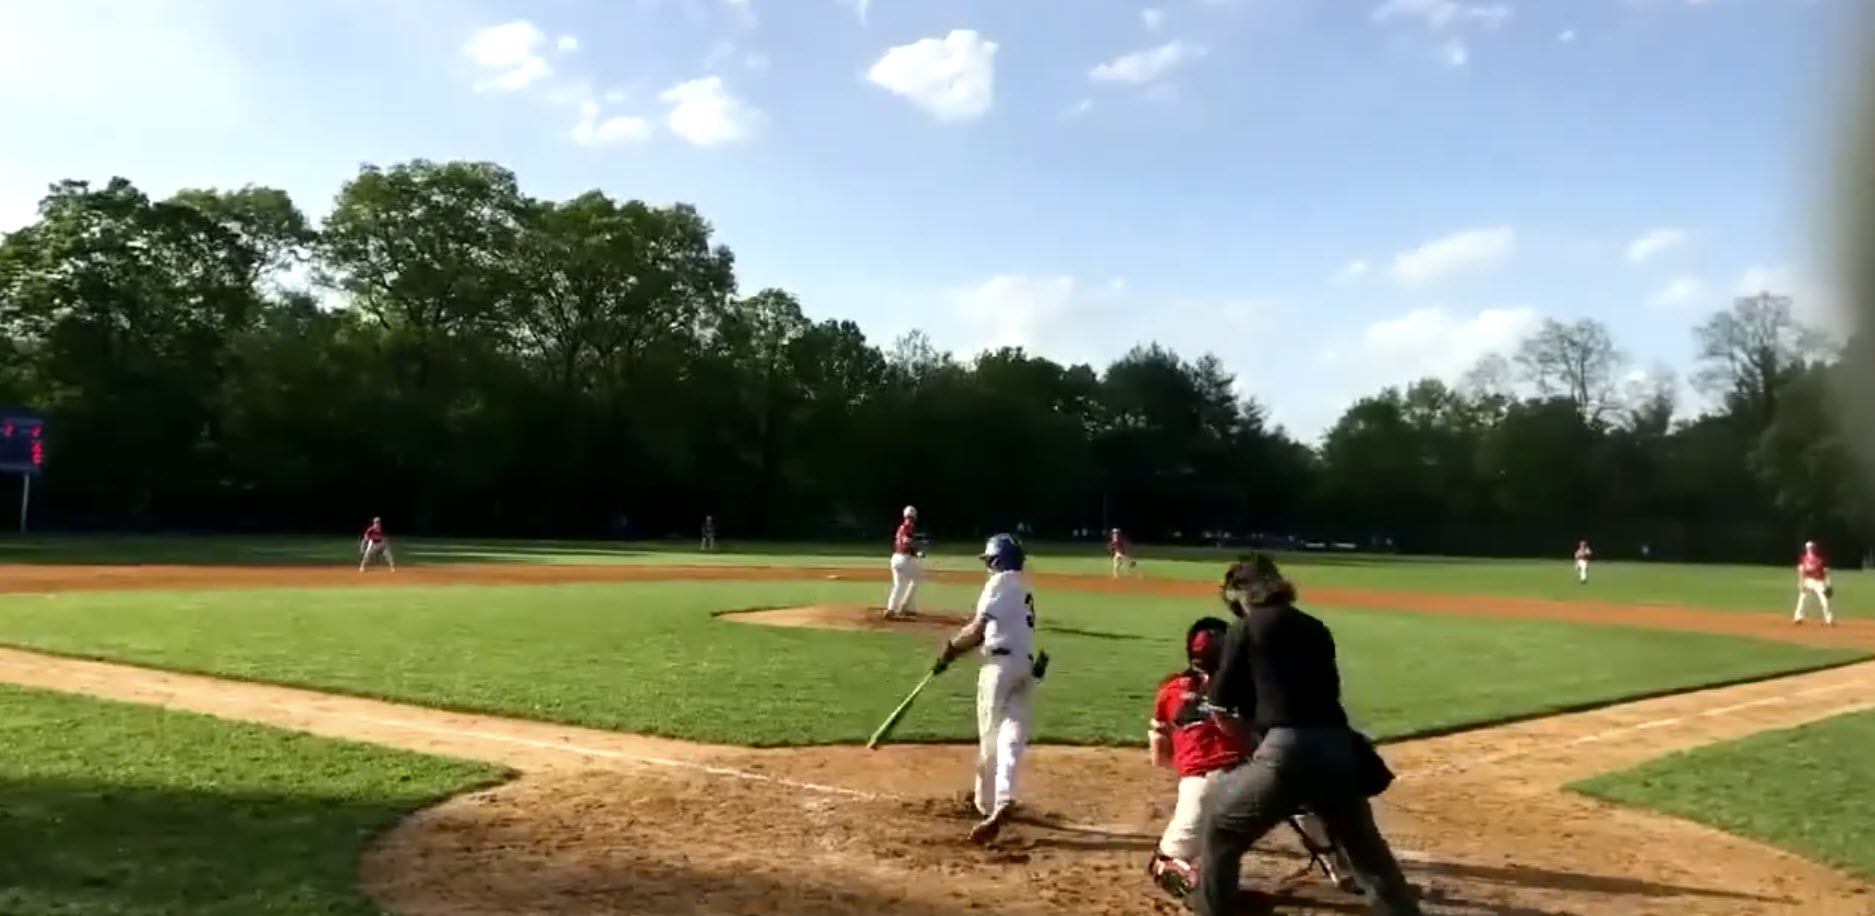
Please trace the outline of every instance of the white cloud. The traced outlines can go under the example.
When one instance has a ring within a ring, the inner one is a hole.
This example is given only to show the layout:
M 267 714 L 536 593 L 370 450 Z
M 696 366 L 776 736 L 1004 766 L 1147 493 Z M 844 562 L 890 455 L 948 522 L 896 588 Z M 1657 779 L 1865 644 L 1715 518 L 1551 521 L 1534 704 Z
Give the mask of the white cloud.
M 1516 241 L 1515 231 L 1510 226 L 1467 230 L 1430 241 L 1396 256 L 1393 265 L 1393 273 L 1400 282 L 1409 286 L 1423 286 L 1451 276 L 1485 268 L 1509 256 L 1514 252 Z
M 1557 39 L 1560 43 L 1567 44 L 1574 43 L 1577 38 L 1577 34 L 1575 30 L 1571 29 L 1565 29 L 1558 34 Z
M 570 130 L 570 137 L 574 142 L 584 146 L 610 146 L 641 142 L 650 138 L 653 132 L 653 125 L 647 118 L 621 115 L 604 118 L 600 117 L 600 105 L 589 102 L 582 106 L 582 119 Z
M 667 124 L 672 132 L 697 146 L 713 146 L 746 138 L 755 128 L 760 118 L 760 112 L 729 93 L 721 77 L 711 76 L 692 80 L 673 86 L 660 94 L 659 99 L 669 105 Z
M 249 108 L 255 81 L 245 65 L 239 44 L 232 40 L 207 4 L 147 1 L 110 3 L 102 0 L 0 0 L 0 94 L 8 106 L 62 108 L 64 121 L 53 132 L 76 137 L 99 129 L 147 138 L 151 124 L 170 130 L 202 130 L 201 113 L 212 111 L 219 124 L 236 125 Z M 10 122 L 0 147 L 26 147 L 25 137 L 12 135 Z
M 1359 283 L 1371 272 L 1372 266 L 1366 259 L 1355 259 L 1342 266 L 1333 276 L 1333 282 L 1340 286 L 1351 286 Z
M 1009 346 L 1034 349 L 1069 311 L 1081 291 L 1075 279 L 1069 276 L 1048 276 L 998 275 L 975 287 L 951 291 L 950 299 L 959 321 L 983 333 L 976 345 L 985 350 Z
M 1403 21 L 1417 21 L 1432 31 L 1443 31 L 1463 26 L 1498 28 L 1512 16 L 1512 9 L 1506 4 L 1476 4 L 1462 3 L 1455 0 L 1388 0 L 1373 11 L 1373 18 L 1376 22 Z
M 1084 116 L 1092 111 L 1095 102 L 1090 98 L 1082 98 L 1061 113 L 1064 118 L 1076 118 Z
M 1205 49 L 1178 39 L 1159 46 L 1123 55 L 1089 70 L 1089 79 L 1095 82 L 1122 83 L 1138 85 L 1152 83 L 1169 75 L 1178 68 L 1202 57 L 1207 53 Z
M 909 100 L 940 121 L 958 122 L 979 118 L 991 109 L 994 93 L 994 65 L 997 46 L 974 31 L 958 29 L 941 38 L 928 38 L 891 48 L 868 70 L 867 79 L 872 83 Z
M 851 8 L 862 26 L 867 24 L 869 16 L 870 0 L 837 0 L 843 5 Z
M 563 53 L 569 53 L 578 50 L 579 46 L 579 41 L 577 37 L 569 34 L 560 36 L 556 42 L 556 49 Z
M 1686 244 L 1690 239 L 1690 235 L 1683 230 L 1669 227 L 1652 230 L 1632 240 L 1625 249 L 1626 257 L 1631 263 L 1640 264 L 1668 251 Z
M 1440 49 L 1440 57 L 1449 67 L 1460 68 L 1467 66 L 1469 62 L 1469 51 L 1467 46 L 1461 41 L 1453 39 L 1444 43 Z
M 1162 25 L 1165 18 L 1165 11 L 1154 6 L 1140 10 L 1141 21 L 1148 30 L 1158 30 Z
M 1786 264 L 1754 265 L 1743 271 L 1733 289 L 1736 296 L 1753 296 L 1765 293 L 1791 297 L 1794 312 L 1802 320 L 1842 337 L 1850 331 L 1852 323 L 1841 297 L 1830 287 L 1815 280 L 1811 274 Z
M 476 91 L 510 91 L 522 89 L 550 76 L 553 71 L 540 51 L 546 39 L 544 33 L 530 21 L 518 20 L 501 25 L 489 27 L 476 32 L 464 47 L 463 52 L 485 75 L 474 84 Z
M 1318 352 L 1317 361 L 1337 383 L 1324 389 L 1310 410 L 1326 426 L 1348 406 L 1348 401 L 1387 386 L 1405 384 L 1428 376 L 1455 383 L 1485 355 L 1510 352 L 1538 326 L 1541 317 L 1530 307 L 1516 306 L 1485 309 L 1470 315 L 1455 314 L 1442 307 L 1419 308 L 1395 317 L 1372 322 L 1350 338 L 1344 338 Z
M 1695 304 L 1708 295 L 1708 285 L 1704 279 L 1695 275 L 1682 275 L 1673 278 L 1664 285 L 1648 300 L 1651 305 L 1664 308 L 1678 308 Z

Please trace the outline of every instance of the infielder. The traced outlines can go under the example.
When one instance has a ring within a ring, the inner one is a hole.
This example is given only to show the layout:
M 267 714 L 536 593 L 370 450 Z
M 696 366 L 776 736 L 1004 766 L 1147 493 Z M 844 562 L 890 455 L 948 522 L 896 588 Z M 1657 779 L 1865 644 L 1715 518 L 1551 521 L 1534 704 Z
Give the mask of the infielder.
M 1187 668 L 1163 680 L 1157 692 L 1149 729 L 1149 750 L 1153 766 L 1174 769 L 1179 776 L 1177 803 L 1147 870 L 1158 885 L 1177 898 L 1187 897 L 1196 886 L 1200 866 L 1203 818 L 1215 797 L 1221 775 L 1245 763 L 1252 750 L 1243 737 L 1222 727 L 1201 705 L 1211 677 L 1217 670 L 1229 624 L 1219 618 L 1205 617 L 1191 624 L 1186 637 Z M 1305 812 L 1291 821 L 1309 854 L 1324 867 L 1330 881 L 1345 891 L 1359 893 L 1359 884 L 1353 880 L 1351 867 L 1318 818 Z
M 1109 532 L 1108 548 L 1112 562 L 1112 574 L 1114 578 L 1119 578 L 1123 567 L 1132 572 L 1137 572 L 1137 565 L 1133 557 L 1130 543 L 1120 529 L 1116 527 Z
M 903 510 L 901 521 L 894 536 L 890 567 L 893 581 L 884 612 L 887 618 L 910 616 L 913 612 L 913 596 L 923 573 L 918 561 L 921 555 L 917 542 L 915 529 L 917 514 L 915 507 L 907 505 Z
M 702 523 L 700 543 L 700 551 L 709 552 L 716 550 L 716 524 L 712 515 L 706 515 Z
M 361 557 L 359 571 L 363 573 L 373 559 L 381 556 L 391 571 L 395 572 L 395 563 L 380 518 L 374 517 L 362 534 L 359 546 Z
M 1801 625 L 1805 620 L 1805 610 L 1809 596 L 1815 595 L 1821 607 L 1825 626 L 1833 626 L 1834 621 L 1830 601 L 1833 592 L 1827 560 L 1817 549 L 1815 542 L 1807 541 L 1797 564 L 1798 580 L 1798 594 L 1793 623 Z
M 1580 540 L 1574 554 L 1576 572 L 1579 584 L 1586 584 L 1588 580 L 1588 570 L 1592 551 L 1586 540 Z
M 983 659 L 978 678 L 977 705 L 979 748 L 973 802 L 982 820 L 971 829 L 969 839 L 984 844 L 994 838 L 1009 816 L 1015 802 L 1019 767 L 1032 725 L 1032 698 L 1035 686 L 1045 674 L 1049 657 L 1035 652 L 1035 614 L 1033 596 L 1023 578 L 1025 551 L 1006 533 L 988 539 L 981 557 L 989 573 L 972 620 L 946 643 L 933 670 L 939 673 L 964 653 L 980 648 Z

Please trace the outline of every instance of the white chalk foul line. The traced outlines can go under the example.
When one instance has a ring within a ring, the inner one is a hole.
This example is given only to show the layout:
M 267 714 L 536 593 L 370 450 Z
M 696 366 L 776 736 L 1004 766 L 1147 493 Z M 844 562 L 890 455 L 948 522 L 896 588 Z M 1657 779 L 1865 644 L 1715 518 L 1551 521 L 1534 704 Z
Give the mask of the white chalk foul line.
M 1593 743 L 1628 734 L 1676 725 L 1684 722 L 1688 716 L 1657 719 L 1613 728 L 1563 741 L 1551 742 L 1408 772 L 1404 776 L 1411 778 L 1447 775 L 1578 745 Z M 1786 703 L 1793 698 L 1818 696 L 1863 686 L 1861 680 L 1809 688 L 1784 695 L 1709 709 L 1699 713 L 1699 717 L 1716 717 L 1758 707 Z M 1867 703 L 1851 703 L 1832 710 L 1818 718 L 1823 718 L 1866 707 Z
M 876 800 L 899 797 L 842 787 L 795 780 L 727 767 L 585 746 L 568 742 L 545 741 L 476 730 L 452 728 L 414 721 L 352 714 L 345 717 L 378 725 L 448 736 L 463 737 L 562 752 L 582 756 L 616 760 L 656 767 L 685 770 L 717 776 L 776 785 L 799 790 L 866 800 Z

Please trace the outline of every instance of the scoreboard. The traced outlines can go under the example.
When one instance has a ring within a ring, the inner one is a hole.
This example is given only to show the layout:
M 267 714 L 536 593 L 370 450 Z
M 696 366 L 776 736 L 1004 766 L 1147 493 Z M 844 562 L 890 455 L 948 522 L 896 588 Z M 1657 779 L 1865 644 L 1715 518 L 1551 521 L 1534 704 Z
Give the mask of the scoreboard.
M 0 407 L 0 473 L 39 474 L 43 469 L 45 461 L 45 423 L 42 415 L 30 409 L 15 407 Z

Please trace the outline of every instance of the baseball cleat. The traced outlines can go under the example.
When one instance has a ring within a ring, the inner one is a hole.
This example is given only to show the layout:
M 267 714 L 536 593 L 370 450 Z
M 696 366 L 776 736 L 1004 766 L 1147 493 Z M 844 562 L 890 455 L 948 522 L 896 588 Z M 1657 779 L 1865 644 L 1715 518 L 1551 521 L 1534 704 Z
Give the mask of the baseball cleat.
M 998 806 L 985 818 L 974 826 L 969 833 L 969 841 L 976 844 L 987 844 L 995 838 L 1010 815 L 1011 805 L 1006 804 Z

